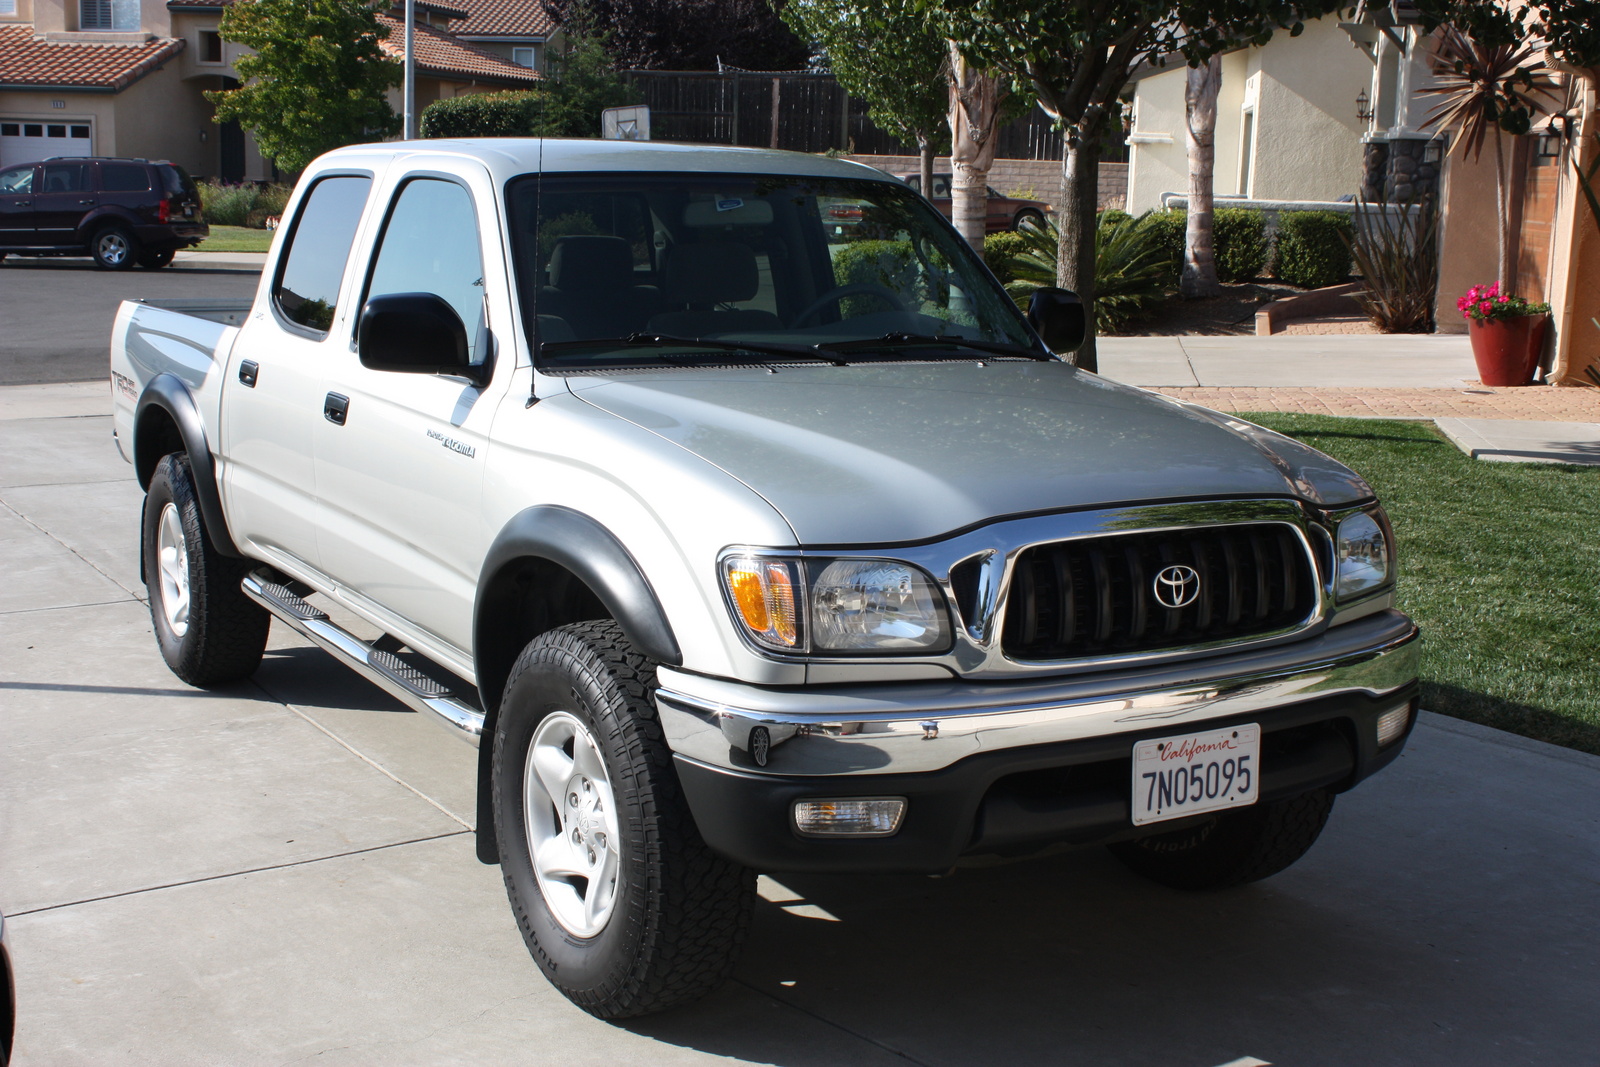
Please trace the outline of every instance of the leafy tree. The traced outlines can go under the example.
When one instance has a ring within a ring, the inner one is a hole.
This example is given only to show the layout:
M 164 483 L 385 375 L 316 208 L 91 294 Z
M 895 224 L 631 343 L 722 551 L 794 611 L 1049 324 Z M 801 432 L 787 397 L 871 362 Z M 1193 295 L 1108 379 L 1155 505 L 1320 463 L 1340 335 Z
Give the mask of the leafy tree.
M 546 97 L 542 133 L 550 136 L 595 137 L 600 134 L 602 113 L 605 109 L 639 103 L 642 96 L 619 75 L 610 51 L 610 36 L 597 25 L 591 6 L 570 4 L 565 24 L 565 49 L 554 57 L 549 77 L 552 82 Z
M 237 89 L 205 92 L 215 106 L 217 122 L 236 120 L 252 131 L 263 154 L 288 171 L 298 171 L 323 152 L 348 144 L 388 137 L 399 131 L 400 120 L 386 101 L 385 91 L 401 83 L 401 64 L 382 55 L 379 41 L 388 35 L 364 0 L 242 0 L 225 9 L 219 28 L 222 38 L 248 46 L 255 54 L 241 57 L 234 66 L 245 84 Z
M 1041 106 L 1066 133 L 1062 173 L 1063 208 L 1058 256 L 1058 284 L 1077 290 L 1087 303 L 1095 298 L 1095 223 L 1100 149 L 1109 123 L 1117 113 L 1117 100 L 1135 66 L 1146 63 L 1160 66 L 1177 59 L 1196 65 L 1235 46 L 1265 43 L 1279 27 L 1299 33 L 1301 20 L 1322 15 L 1338 6 L 1331 0 L 1065 0 L 1042 5 L 1033 0 L 917 0 L 937 16 L 946 34 L 976 61 L 1030 88 Z M 1092 331 L 1074 360 L 1091 371 L 1098 366 Z
M 781 0 L 663 0 L 581 0 L 590 12 L 595 29 L 608 35 L 610 53 L 620 69 L 717 70 L 720 63 L 755 70 L 804 69 L 808 58 L 807 47 L 780 19 Z M 547 7 L 566 22 L 575 0 L 547 0 Z
M 789 0 L 781 17 L 801 37 L 824 50 L 835 78 L 853 95 L 865 100 L 873 123 L 906 143 L 917 143 L 921 160 L 921 189 L 930 196 L 934 157 L 950 147 L 946 119 L 949 98 L 944 79 L 948 56 L 946 42 L 910 0 Z

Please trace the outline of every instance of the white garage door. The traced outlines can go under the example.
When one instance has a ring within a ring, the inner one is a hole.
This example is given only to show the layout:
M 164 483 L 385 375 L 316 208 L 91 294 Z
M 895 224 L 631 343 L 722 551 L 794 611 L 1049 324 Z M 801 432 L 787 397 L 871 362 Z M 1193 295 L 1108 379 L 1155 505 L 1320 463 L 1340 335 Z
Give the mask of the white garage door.
M 92 142 L 89 125 L 81 123 L 56 123 L 0 118 L 0 167 L 36 161 L 53 156 L 86 156 L 92 154 Z

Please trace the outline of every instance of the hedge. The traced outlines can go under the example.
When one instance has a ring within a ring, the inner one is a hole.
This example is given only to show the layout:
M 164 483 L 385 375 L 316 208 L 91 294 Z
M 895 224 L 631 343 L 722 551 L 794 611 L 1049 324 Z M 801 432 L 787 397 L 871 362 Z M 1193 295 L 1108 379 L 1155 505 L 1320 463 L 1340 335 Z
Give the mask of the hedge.
M 1352 261 L 1348 243 L 1352 232 L 1350 216 L 1339 212 L 1323 211 L 1288 211 L 1280 214 L 1275 249 L 1274 274 L 1282 281 L 1301 288 L 1320 288 L 1344 282 L 1351 273 Z
M 1269 248 L 1264 217 L 1261 211 L 1247 208 L 1224 208 L 1213 211 L 1214 258 L 1219 279 L 1224 282 L 1246 282 L 1254 280 L 1262 274 L 1267 262 Z
M 547 94 L 538 90 L 477 94 L 441 99 L 427 106 L 422 113 L 419 133 L 424 138 L 498 137 L 537 136 L 545 131 Z

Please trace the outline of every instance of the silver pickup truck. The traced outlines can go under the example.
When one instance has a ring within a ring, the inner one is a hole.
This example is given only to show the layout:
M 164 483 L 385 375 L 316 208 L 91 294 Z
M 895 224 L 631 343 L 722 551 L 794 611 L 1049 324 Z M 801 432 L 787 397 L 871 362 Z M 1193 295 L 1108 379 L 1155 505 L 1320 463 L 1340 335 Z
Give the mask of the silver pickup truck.
M 122 305 L 111 344 L 116 440 L 145 491 L 141 560 L 160 652 L 180 679 L 205 687 L 251 674 L 274 618 L 479 748 L 478 855 L 501 866 L 514 914 L 533 957 L 567 997 L 600 1017 L 646 1014 L 705 994 L 728 974 L 751 914 L 756 872 L 947 872 L 966 860 L 1102 844 L 1137 872 L 1176 888 L 1216 888 L 1273 875 L 1307 852 L 1342 792 L 1396 758 L 1416 716 L 1417 628 L 1392 606 L 1395 560 L 1390 526 L 1366 482 L 1327 456 L 1250 423 L 1083 373 L 1057 357 L 1082 339 L 1083 310 L 1070 292 L 1042 290 L 1024 316 L 945 220 L 900 181 L 855 163 L 767 151 L 631 143 L 493 140 L 359 146 L 320 157 L 298 182 L 251 308 Z

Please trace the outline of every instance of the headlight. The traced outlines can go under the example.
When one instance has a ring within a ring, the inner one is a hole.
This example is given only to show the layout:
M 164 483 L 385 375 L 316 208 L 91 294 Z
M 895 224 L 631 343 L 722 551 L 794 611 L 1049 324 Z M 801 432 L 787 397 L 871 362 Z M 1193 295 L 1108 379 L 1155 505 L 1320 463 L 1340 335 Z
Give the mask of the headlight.
M 735 555 L 722 560 L 722 579 L 735 618 L 758 646 L 780 652 L 940 652 L 948 645 L 950 629 L 942 596 L 929 576 L 916 567 L 896 561 L 869 559 L 807 560 Z
M 1346 600 L 1376 590 L 1390 581 L 1393 557 L 1384 523 L 1378 521 L 1382 514 L 1362 511 L 1348 516 L 1339 523 L 1336 535 L 1336 565 L 1335 600 Z

